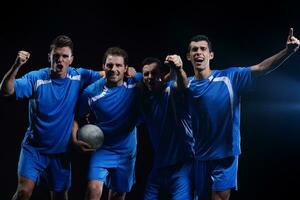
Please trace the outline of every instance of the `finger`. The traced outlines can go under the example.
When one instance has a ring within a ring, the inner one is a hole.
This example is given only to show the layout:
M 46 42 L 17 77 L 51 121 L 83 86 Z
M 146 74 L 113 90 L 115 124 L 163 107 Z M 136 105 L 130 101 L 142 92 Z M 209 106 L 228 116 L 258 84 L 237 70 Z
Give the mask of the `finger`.
M 293 37 L 293 28 L 290 28 L 289 33 L 289 38 Z
M 30 53 L 25 51 L 20 51 L 19 50 L 18 55 L 23 58 L 29 59 L 30 55 Z
M 92 152 L 96 151 L 96 149 L 86 148 L 82 148 L 82 151 L 87 152 Z
M 92 146 L 85 142 L 81 140 L 78 140 L 78 142 L 80 145 L 81 146 L 84 148 L 87 148 L 92 149 Z

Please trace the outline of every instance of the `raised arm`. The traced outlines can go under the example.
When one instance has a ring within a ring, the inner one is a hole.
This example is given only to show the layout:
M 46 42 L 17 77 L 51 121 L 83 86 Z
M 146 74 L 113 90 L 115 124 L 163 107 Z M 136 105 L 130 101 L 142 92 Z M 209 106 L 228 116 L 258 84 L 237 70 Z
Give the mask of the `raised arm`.
M 176 85 L 175 86 L 180 90 L 186 88 L 188 84 L 188 81 L 187 76 L 184 70 L 183 69 L 183 64 L 181 59 L 180 56 L 176 55 L 168 55 L 166 58 L 164 63 L 170 66 L 170 79 L 176 81 Z
M 286 48 L 282 50 L 276 54 L 262 61 L 261 63 L 251 66 L 251 70 L 254 75 L 262 75 L 267 74 L 271 72 L 280 66 L 293 54 L 299 49 L 300 42 L 299 41 L 296 37 L 293 36 L 293 28 L 290 28 L 290 29 L 286 44 Z
M 14 81 L 18 71 L 19 71 L 20 67 L 27 62 L 30 56 L 30 53 L 25 51 L 19 51 L 17 55 L 17 57 L 14 63 L 10 69 L 4 76 L 1 82 L 0 87 L 1 92 L 3 96 L 9 96 L 14 94 Z

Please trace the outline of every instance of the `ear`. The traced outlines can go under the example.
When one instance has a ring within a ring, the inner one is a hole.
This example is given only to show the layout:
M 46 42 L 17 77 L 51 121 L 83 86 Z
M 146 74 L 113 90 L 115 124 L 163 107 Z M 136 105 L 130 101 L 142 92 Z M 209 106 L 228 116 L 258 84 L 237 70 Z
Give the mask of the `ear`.
M 51 62 L 51 55 L 52 54 L 48 53 L 48 62 L 52 63 Z
M 191 61 L 191 57 L 189 51 L 186 55 L 187 60 L 190 61 Z
M 70 65 L 71 65 L 74 59 L 74 58 L 73 54 L 70 59 Z
M 210 59 L 211 61 L 214 57 L 214 52 L 210 52 Z

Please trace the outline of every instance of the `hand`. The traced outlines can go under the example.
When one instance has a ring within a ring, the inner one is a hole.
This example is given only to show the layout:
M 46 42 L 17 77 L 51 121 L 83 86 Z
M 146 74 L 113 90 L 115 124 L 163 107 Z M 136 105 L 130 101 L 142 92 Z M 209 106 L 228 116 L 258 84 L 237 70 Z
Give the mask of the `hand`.
M 97 150 L 95 149 L 94 149 L 87 143 L 83 141 L 79 140 L 75 139 L 77 140 L 73 140 L 73 142 L 74 146 L 82 152 L 84 153 L 93 152 Z
M 22 51 L 22 50 L 18 52 L 17 57 L 15 61 L 15 63 L 17 66 L 21 66 L 27 62 L 30 56 L 30 53 L 25 51 Z
M 126 76 L 129 77 L 134 77 L 136 73 L 136 71 L 134 67 L 128 67 L 126 72 Z
M 168 55 L 165 60 L 164 63 L 168 65 L 172 65 L 170 66 L 174 65 L 177 70 L 182 69 L 183 65 L 182 61 L 180 57 L 180 56 L 173 54 L 175 55 Z
M 298 39 L 297 38 L 293 36 L 293 28 L 290 28 L 290 29 L 286 45 L 289 51 L 292 52 L 296 52 L 299 48 L 300 43 Z

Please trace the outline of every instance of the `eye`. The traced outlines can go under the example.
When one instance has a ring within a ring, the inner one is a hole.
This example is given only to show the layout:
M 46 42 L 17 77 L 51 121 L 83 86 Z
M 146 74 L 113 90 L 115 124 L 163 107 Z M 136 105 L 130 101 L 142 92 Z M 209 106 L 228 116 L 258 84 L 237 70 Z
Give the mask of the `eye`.
M 194 52 L 196 52 L 198 49 L 198 47 L 193 47 L 191 50 Z
M 69 58 L 69 55 L 63 54 L 65 55 L 62 55 L 63 58 Z
M 205 47 L 201 47 L 201 50 L 204 51 L 208 48 Z
M 52 55 L 53 59 L 57 59 L 61 56 L 58 54 L 54 54 Z
M 108 68 L 113 68 L 113 64 L 111 63 L 107 63 L 106 66 Z

